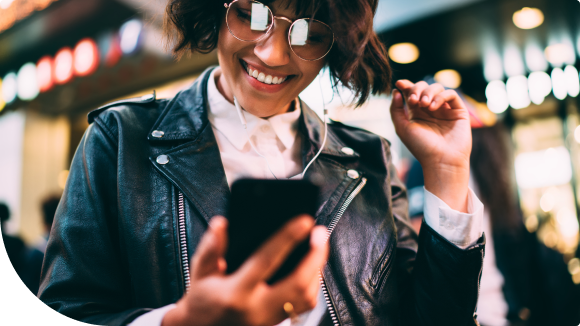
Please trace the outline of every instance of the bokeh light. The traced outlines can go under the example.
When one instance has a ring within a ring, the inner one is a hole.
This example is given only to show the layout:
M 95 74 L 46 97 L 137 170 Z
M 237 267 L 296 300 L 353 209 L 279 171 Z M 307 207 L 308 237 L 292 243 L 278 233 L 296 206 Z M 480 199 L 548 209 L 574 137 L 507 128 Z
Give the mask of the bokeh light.
M 576 97 L 579 95 L 580 91 L 580 82 L 578 70 L 573 66 L 571 65 L 567 65 L 564 70 L 564 74 L 566 82 L 568 94 L 572 97 Z
M 37 79 L 37 74 L 36 65 L 33 63 L 27 63 L 22 66 L 18 73 L 17 78 L 17 92 L 18 96 L 21 100 L 28 101 L 35 99 L 39 93 L 39 89 Z
M 400 43 L 391 46 L 388 51 L 389 56 L 394 62 L 402 64 L 408 64 L 414 62 L 418 59 L 419 55 L 419 50 L 415 44 L 409 43 Z
M 445 87 L 454 89 L 458 88 L 461 84 L 462 81 L 461 76 L 456 70 L 450 69 L 445 69 L 447 70 L 442 70 L 438 72 L 434 75 L 434 79 Z
M 531 71 L 546 71 L 548 68 L 548 63 L 542 50 L 540 46 L 537 42 L 529 42 L 525 48 L 525 59 L 527 67 Z
M 575 53 L 573 48 L 570 44 L 566 43 L 556 43 L 558 44 L 553 44 L 547 47 L 544 52 L 546 58 L 551 65 L 558 68 L 563 66 L 567 62 L 575 61 Z
M 89 38 L 85 38 L 78 43 L 74 50 L 74 67 L 75 75 L 80 76 L 86 76 L 92 74 L 98 68 L 99 60 L 99 54 L 98 50 L 97 45 L 93 40 Z
M 544 16 L 541 10 L 534 8 L 525 7 L 520 10 L 515 12 L 513 16 L 513 21 L 516 26 L 521 29 L 532 29 L 537 27 L 541 25 L 544 20 Z
M 541 71 L 537 71 L 530 74 L 528 78 L 528 83 L 530 99 L 534 104 L 538 105 L 542 104 L 546 96 L 550 94 L 552 90 L 551 77 L 545 72 Z
M 511 107 L 515 109 L 520 109 L 525 108 L 529 106 L 531 101 L 529 96 L 528 85 L 528 79 L 522 75 L 518 76 L 510 77 L 507 82 L 506 87 L 508 96 L 508 100 Z
M 6 104 L 10 104 L 15 100 L 17 93 L 17 77 L 15 73 L 14 72 L 10 72 L 5 76 L 3 80 L 2 91 L 2 95 L 3 99 Z
M 71 49 L 67 47 L 62 49 L 56 54 L 54 62 L 54 79 L 57 84 L 64 84 L 68 82 L 72 79 L 73 75 L 73 53 Z
M 512 77 L 524 75 L 526 72 L 523 59 L 521 52 L 515 43 L 510 42 L 506 46 L 504 52 L 504 58 L 503 63 L 505 72 L 508 77 Z
M 489 109 L 493 112 L 497 114 L 504 112 L 509 106 L 508 96 L 505 83 L 500 80 L 496 80 L 491 82 L 487 85 L 485 93 L 486 93 L 487 103 Z
M 554 68 L 552 71 L 551 75 L 553 91 L 554 96 L 558 99 L 561 100 L 565 99 L 567 96 L 568 91 L 566 83 L 566 78 L 565 74 L 563 70 L 559 68 Z
M 136 19 L 134 19 L 127 22 L 121 26 L 120 31 L 120 45 L 121 49 L 124 54 L 131 54 L 135 52 L 138 48 L 139 43 L 142 30 L 142 22 Z
M 46 92 L 50 90 L 54 86 L 53 71 L 53 59 L 49 56 L 44 56 L 38 61 L 37 66 L 37 79 L 40 92 Z

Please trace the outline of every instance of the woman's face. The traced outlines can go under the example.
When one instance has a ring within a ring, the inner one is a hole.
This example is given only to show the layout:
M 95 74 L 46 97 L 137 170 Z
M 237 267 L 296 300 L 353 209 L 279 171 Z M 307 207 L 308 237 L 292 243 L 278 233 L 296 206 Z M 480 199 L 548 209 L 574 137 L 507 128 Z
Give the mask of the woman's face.
M 243 109 L 258 117 L 268 117 L 288 111 L 291 103 L 315 78 L 325 63 L 324 58 L 316 61 L 306 61 L 299 58 L 293 53 L 289 45 L 287 36 L 290 23 L 279 19 L 275 19 L 273 28 L 267 36 L 258 42 L 248 42 L 240 41 L 230 34 L 224 17 L 219 31 L 218 50 L 218 57 L 222 73 L 218 81 L 218 87 L 228 100 L 233 101 L 234 95 Z M 281 5 L 281 1 L 276 1 L 268 5 L 275 16 L 283 16 L 293 20 L 302 17 L 295 17 L 294 6 Z M 287 78 L 280 84 L 266 84 L 249 75 L 248 69 L 256 70 L 272 77 Z

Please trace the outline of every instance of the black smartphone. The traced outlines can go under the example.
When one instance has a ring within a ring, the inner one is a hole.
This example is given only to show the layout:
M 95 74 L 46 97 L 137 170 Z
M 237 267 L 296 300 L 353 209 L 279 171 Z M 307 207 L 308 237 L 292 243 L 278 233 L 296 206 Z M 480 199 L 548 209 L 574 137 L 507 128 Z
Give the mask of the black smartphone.
M 228 274 L 235 271 L 271 236 L 293 217 L 303 214 L 315 215 L 318 202 L 319 188 L 311 182 L 304 180 L 240 179 L 233 183 L 226 217 L 229 221 L 228 234 L 229 238 L 228 247 L 226 255 L 227 269 Z M 309 244 L 310 236 L 296 247 L 279 269 L 268 281 L 270 285 L 283 278 L 293 271 L 298 264 L 309 250 Z

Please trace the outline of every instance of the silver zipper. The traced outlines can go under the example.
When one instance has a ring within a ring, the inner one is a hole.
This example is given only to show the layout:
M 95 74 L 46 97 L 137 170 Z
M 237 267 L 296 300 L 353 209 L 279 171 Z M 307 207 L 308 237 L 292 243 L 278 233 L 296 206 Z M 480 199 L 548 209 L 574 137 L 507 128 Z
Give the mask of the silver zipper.
M 362 178 L 362 180 L 355 189 L 354 189 L 340 208 L 338 212 L 329 225 L 327 232 L 325 243 L 328 241 L 334 229 L 344 213 L 352 201 L 358 194 L 366 184 L 367 180 L 366 178 Z M 324 297 L 326 302 L 333 325 L 340 326 L 336 313 L 332 305 L 330 300 L 330 296 L 323 276 L 321 271 L 319 271 L 319 278 Z
M 190 285 L 190 277 L 189 260 L 187 244 L 186 233 L 185 218 L 184 197 L 182 193 L 178 191 L 178 218 L 179 240 L 181 256 L 181 264 L 184 277 L 185 287 L 186 292 L 188 292 Z

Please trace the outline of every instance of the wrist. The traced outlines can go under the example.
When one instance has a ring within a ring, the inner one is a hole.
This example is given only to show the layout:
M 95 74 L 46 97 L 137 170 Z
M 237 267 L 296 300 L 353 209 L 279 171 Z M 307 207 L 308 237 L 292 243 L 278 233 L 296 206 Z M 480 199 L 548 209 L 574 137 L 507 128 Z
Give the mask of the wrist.
M 428 169 L 430 168 L 424 169 L 424 174 L 425 188 L 430 192 L 445 202 L 452 209 L 462 212 L 467 212 L 469 175 L 470 171 L 468 166 L 446 166 Z
M 186 319 L 183 314 L 181 309 L 179 303 L 178 303 L 175 308 L 168 311 L 164 316 L 162 320 L 161 326 L 174 326 L 185 325 L 184 321 L 186 320 Z

